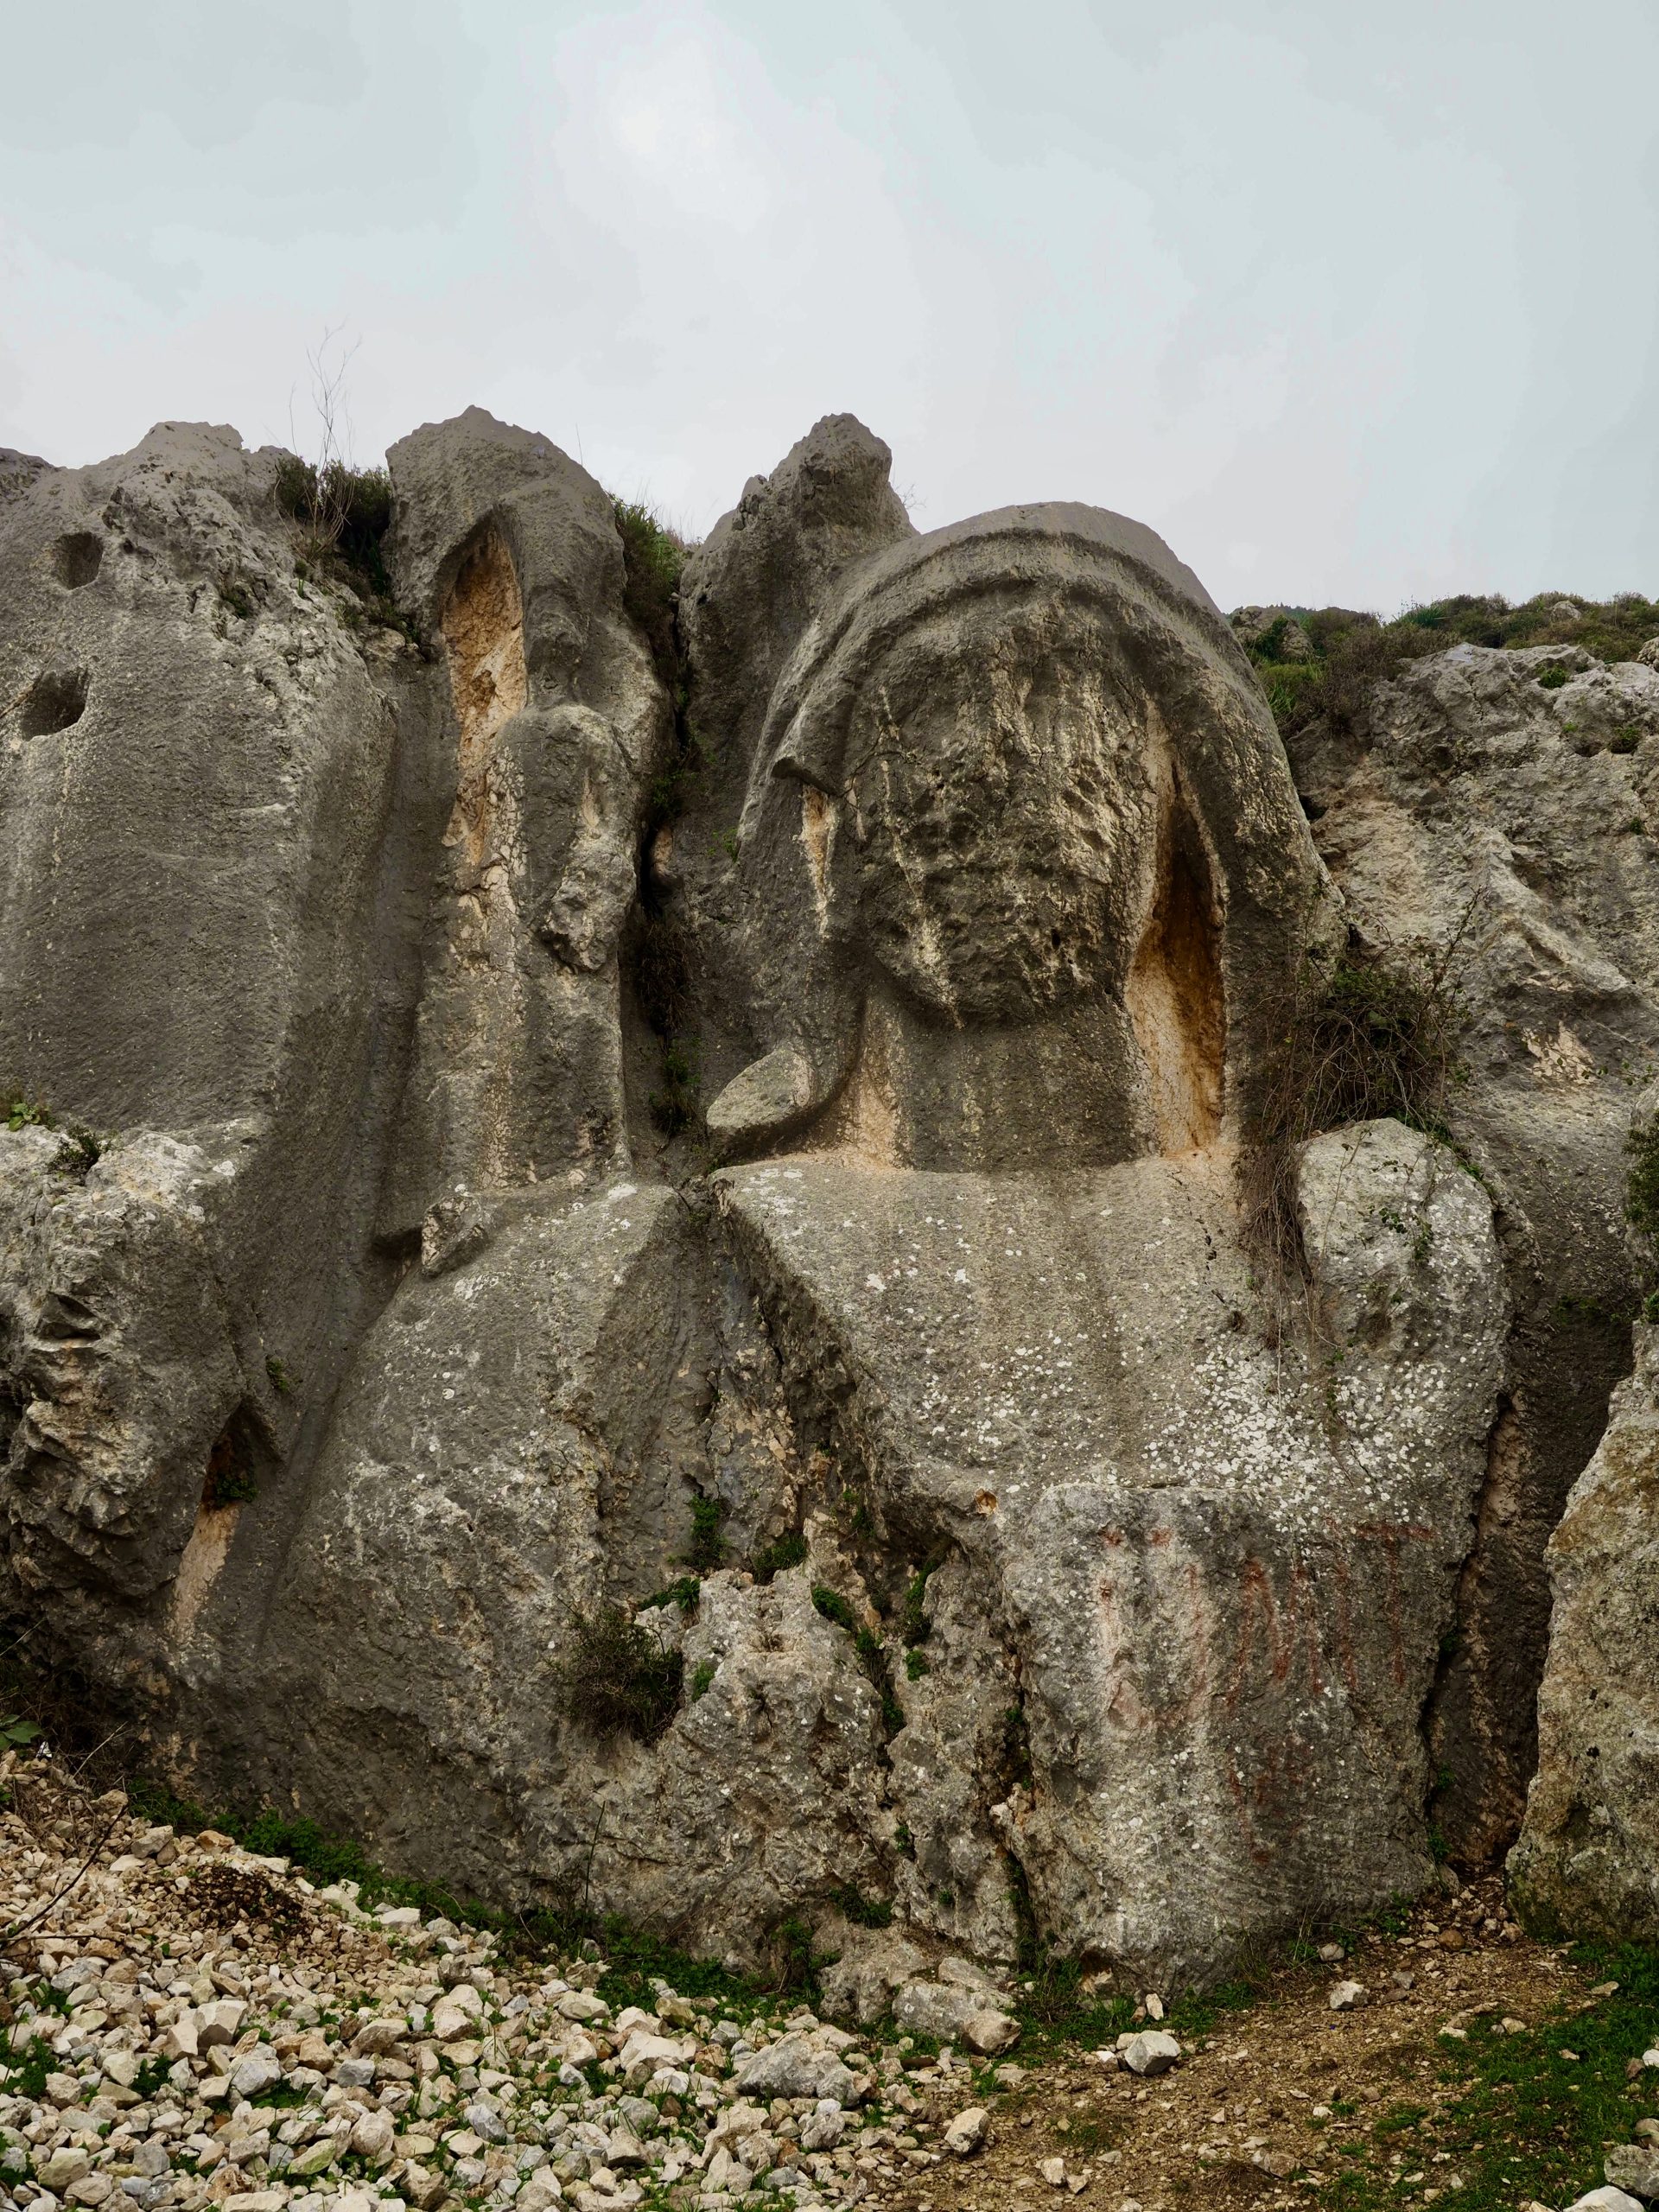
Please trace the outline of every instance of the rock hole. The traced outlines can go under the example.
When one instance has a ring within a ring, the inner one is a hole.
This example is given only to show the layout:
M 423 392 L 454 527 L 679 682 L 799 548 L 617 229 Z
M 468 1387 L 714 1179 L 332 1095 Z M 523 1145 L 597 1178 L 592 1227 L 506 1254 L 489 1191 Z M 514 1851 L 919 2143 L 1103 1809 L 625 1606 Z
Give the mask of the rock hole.
M 258 1471 L 252 1441 L 245 1418 L 234 1414 L 211 1448 L 207 1459 L 201 1497 L 202 1509 L 211 1510 L 246 1503 L 258 1494 Z
M 56 733 L 76 723 L 85 712 L 88 694 L 88 676 L 83 668 L 62 668 L 42 672 L 30 687 L 22 704 L 21 724 L 23 734 L 30 738 Z
M 45 1298 L 35 1320 L 35 1333 L 42 1339 L 51 1342 L 96 1342 L 101 1334 L 96 1314 L 86 1303 L 67 1292 L 52 1292 Z
M 1216 912 L 1207 860 L 1195 825 L 1178 803 L 1166 823 L 1157 896 L 1126 990 L 1128 1010 L 1146 1065 L 1160 1153 L 1168 1156 L 1205 1148 L 1219 1135 L 1223 1108 L 1225 1015 Z
M 0 1384 L 0 1465 L 3 1465 L 10 1456 L 14 1436 L 26 1410 L 28 1401 L 27 1395 L 13 1384 Z
M 60 583 L 70 590 L 79 589 L 93 582 L 99 572 L 104 552 L 104 538 L 92 531 L 67 533 L 54 542 L 49 556 L 53 573 Z

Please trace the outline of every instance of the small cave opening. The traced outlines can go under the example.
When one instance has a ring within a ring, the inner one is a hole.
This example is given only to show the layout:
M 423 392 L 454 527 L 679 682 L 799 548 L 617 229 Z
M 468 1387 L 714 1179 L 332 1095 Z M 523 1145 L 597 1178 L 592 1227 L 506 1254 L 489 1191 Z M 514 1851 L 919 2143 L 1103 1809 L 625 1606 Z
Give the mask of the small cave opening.
M 70 591 L 83 588 L 95 581 L 100 570 L 105 548 L 104 538 L 93 531 L 68 532 L 55 540 L 49 551 L 51 570 L 59 583 Z
M 54 734 L 78 723 L 86 709 L 89 688 L 87 671 L 79 667 L 62 667 L 41 671 L 24 696 L 20 717 L 23 735 L 32 738 Z
M 1156 894 L 1125 994 L 1133 1026 L 1145 1062 L 1160 1153 L 1170 1156 L 1205 1148 L 1217 1140 L 1222 1125 L 1226 1024 L 1218 924 L 1208 860 L 1198 829 L 1178 799 L 1165 827 Z
M 238 1409 L 213 1443 L 208 1454 L 201 1496 L 202 1509 L 213 1510 L 251 1502 L 258 1494 L 261 1466 L 246 1410 Z

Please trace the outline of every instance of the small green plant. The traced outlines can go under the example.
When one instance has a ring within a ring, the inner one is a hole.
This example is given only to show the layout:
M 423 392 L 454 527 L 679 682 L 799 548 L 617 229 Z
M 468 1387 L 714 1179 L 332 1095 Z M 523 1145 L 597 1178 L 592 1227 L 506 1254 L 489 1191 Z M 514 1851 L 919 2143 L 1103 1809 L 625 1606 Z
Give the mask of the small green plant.
M 273 1389 L 281 1395 L 289 1395 L 293 1388 L 293 1380 L 283 1359 L 272 1353 L 265 1360 L 265 1371 Z
M 67 1128 L 51 1164 L 51 1172 L 69 1179 L 84 1183 L 88 1174 L 102 1156 L 102 1142 L 92 1131 L 79 1124 L 72 1124 Z
M 1639 730 L 1633 727 L 1624 726 L 1618 729 L 1609 740 L 1607 749 L 1611 753 L 1624 755 L 1634 754 L 1637 749 L 1640 735 Z
M 804 1535 L 791 1531 L 755 1553 L 751 1561 L 751 1570 L 758 1584 L 769 1585 L 779 1573 L 804 1563 L 808 1556 L 808 1546 Z
M 0 1719 L 0 1751 L 20 1750 L 37 1741 L 42 1732 L 38 1726 L 19 1715 L 14 1714 Z
M 925 1643 L 931 1633 L 931 1625 L 925 1612 L 925 1595 L 928 1580 L 938 1562 L 928 1561 L 912 1575 L 907 1586 L 901 1614 L 900 1627 L 901 1639 L 906 1646 L 912 1647 Z
M 601 1604 L 590 1611 L 575 1611 L 557 1676 L 566 1719 L 601 1739 L 626 1734 L 647 1744 L 656 1741 L 670 1725 L 681 1700 L 684 1660 L 678 1651 L 666 1650 L 621 1607 Z
M 21 1094 L 14 1093 L 4 1100 L 5 1128 L 15 1133 L 33 1126 L 50 1129 L 56 1126 L 50 1109 L 42 1103 L 30 1101 Z
M 38 2104 L 46 2100 L 48 2075 L 59 2070 L 60 2063 L 46 2041 L 32 2041 L 24 2050 L 21 2061 L 14 2061 L 3 2077 L 3 2091 L 8 2097 L 20 2097 Z
M 665 1136 L 675 1136 L 696 1122 L 700 1101 L 700 1077 L 694 1050 L 684 1042 L 671 1042 L 664 1049 L 662 1086 L 649 1095 L 648 1104 L 655 1124 Z
M 851 1637 L 861 1665 L 880 1699 L 884 1726 L 890 1736 L 905 1726 L 906 1718 L 894 1692 L 888 1667 L 887 1655 L 880 1638 L 859 1623 L 850 1603 L 829 1586 L 815 1585 L 811 1592 L 813 1605 L 821 1616 Z
M 894 1911 L 891 1902 L 885 1899 L 867 1897 L 854 1884 L 842 1885 L 831 1892 L 832 1900 L 848 1920 L 855 1925 L 871 1929 L 885 1929 L 892 1924 Z
M 227 610 L 239 619 L 249 619 L 255 613 L 255 601 L 251 594 L 239 577 L 233 575 L 219 580 L 217 588 L 219 599 Z
M 850 1635 L 857 1635 L 858 1624 L 849 1602 L 838 1592 L 826 1586 L 816 1585 L 811 1592 L 813 1605 L 820 1615 Z
M 861 1538 L 869 1538 L 875 1535 L 875 1521 L 867 1501 L 859 1491 L 849 1484 L 841 1492 L 840 1510 L 842 1520 L 851 1533 Z
M 690 1695 L 692 1702 L 699 1701 L 711 1686 L 717 1670 L 716 1662 L 711 1659 L 705 1659 L 697 1665 L 691 1678 Z
M 893 1836 L 893 1847 L 899 1855 L 913 1862 L 916 1857 L 916 1848 L 912 1834 L 907 1824 L 901 1821 L 895 1827 Z
M 223 1432 L 210 1451 L 203 1491 L 203 1505 L 216 1509 L 250 1502 L 257 1496 L 257 1476 L 246 1441 L 233 1425 Z
M 701 1581 L 696 1577 L 687 1575 L 643 1600 L 642 1609 L 657 1609 L 677 1605 L 683 1615 L 690 1615 L 697 1610 L 701 1597 Z
M 158 2056 L 143 2059 L 130 2086 L 140 2101 L 149 2102 L 158 2099 L 168 2084 L 169 2061 Z
M 817 1986 L 811 1932 L 804 1920 L 792 1915 L 784 1919 L 772 1930 L 768 1945 L 774 1986 L 781 1993 L 810 1994 Z
M 723 1499 L 694 1497 L 691 1505 L 691 1540 L 686 1562 L 701 1573 L 713 1573 L 721 1567 L 728 1548 L 720 1532 L 728 1510 Z
M 906 1651 L 906 1672 L 908 1678 L 912 1681 L 918 1680 L 931 1673 L 931 1669 L 926 1656 L 921 1649 L 912 1647 Z

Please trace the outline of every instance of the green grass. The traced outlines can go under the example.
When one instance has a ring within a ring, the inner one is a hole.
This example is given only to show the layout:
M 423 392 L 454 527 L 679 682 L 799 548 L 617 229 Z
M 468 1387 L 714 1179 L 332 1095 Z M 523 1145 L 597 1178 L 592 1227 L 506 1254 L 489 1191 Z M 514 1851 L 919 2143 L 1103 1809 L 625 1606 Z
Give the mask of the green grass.
M 615 1916 L 590 1913 L 576 1898 L 567 1906 L 518 1911 L 499 1910 L 442 1884 L 394 1875 L 375 1863 L 359 1843 L 328 1832 L 309 1817 L 285 1815 L 268 1808 L 250 1814 L 226 1808 L 213 1813 L 153 1782 L 136 1779 L 127 1784 L 132 1808 L 140 1816 L 191 1833 L 212 1827 L 258 1855 L 283 1858 L 321 1889 L 346 1879 L 359 1885 L 359 1904 L 365 1911 L 384 1904 L 416 1906 L 423 1913 L 493 1933 L 512 1955 L 551 1960 L 569 1958 L 586 1943 L 594 1944 L 607 1964 L 600 1991 L 613 2005 L 638 2002 L 649 2007 L 652 1977 L 664 1978 L 683 1996 L 715 1998 L 737 2018 L 746 2018 L 773 1999 L 778 1993 L 765 1980 L 731 1974 L 713 1961 L 700 1959 Z
M 40 2040 L 32 2043 L 22 2055 L 5 2054 L 10 2067 L 0 2084 L 0 2095 L 25 2098 L 38 2104 L 45 2099 L 47 2077 L 50 2073 L 60 2070 L 60 2065 L 47 2041 Z
M 723 1499 L 694 1497 L 691 1507 L 692 1535 L 686 1562 L 701 1573 L 713 1573 L 721 1566 L 728 1548 L 721 1533 L 727 1509 Z
M 1391 2174 L 1423 2170 L 1428 2185 L 1443 2190 L 1438 2203 L 1454 2212 L 1509 2212 L 1528 2198 L 1558 2206 L 1601 2182 L 1606 2147 L 1630 2141 L 1634 2122 L 1659 2107 L 1659 2076 L 1649 2072 L 1630 2082 L 1626 2069 L 1659 2036 L 1659 1955 L 1633 1948 L 1611 1950 L 1584 1947 L 1573 1955 L 1586 1974 L 1619 1984 L 1617 1993 L 1580 2012 L 1568 2004 L 1522 2033 L 1506 2035 L 1488 2018 L 1471 2022 L 1467 2043 L 1441 2040 L 1436 2074 L 1443 2095 L 1431 2105 L 1414 2099 L 1382 2112 L 1347 2150 L 1347 2171 L 1330 2177 L 1319 2201 L 1346 2212 L 1363 2212 L 1408 2199 Z M 1390 2152 L 1406 2153 L 1402 2168 L 1389 2169 Z M 1454 2190 L 1446 2185 L 1451 2175 L 1464 2183 Z
M 696 1576 L 687 1576 L 645 1599 L 641 1610 L 677 1606 L 683 1614 L 688 1616 L 697 1611 L 701 1596 L 701 1582 Z
M 625 567 L 624 606 L 645 637 L 659 673 L 672 694 L 678 689 L 683 675 L 677 622 L 677 595 L 681 574 L 689 549 L 683 540 L 642 503 L 614 499 L 613 512 L 623 550 Z
M 779 1573 L 804 1563 L 808 1555 L 808 1546 L 804 1535 L 792 1531 L 757 1551 L 753 1556 L 750 1563 L 756 1582 L 762 1585 L 770 1584 Z
M 869 1929 L 885 1929 L 892 1924 L 894 1911 L 891 1902 L 886 1899 L 868 1897 L 855 1885 L 842 1885 L 833 1894 L 833 1900 L 849 1923 Z

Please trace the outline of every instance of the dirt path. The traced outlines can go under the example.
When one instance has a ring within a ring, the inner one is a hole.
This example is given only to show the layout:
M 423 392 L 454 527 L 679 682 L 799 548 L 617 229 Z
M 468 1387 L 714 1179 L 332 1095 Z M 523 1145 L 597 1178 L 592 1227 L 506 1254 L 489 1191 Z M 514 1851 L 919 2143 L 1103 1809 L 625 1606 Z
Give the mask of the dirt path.
M 1084 2056 L 1048 2058 L 994 2104 L 988 2145 L 975 2158 L 873 2190 L 870 2202 L 886 2212 L 998 2212 L 1066 2202 L 1165 2212 L 1202 2202 L 1208 2212 L 1268 2212 L 1322 2202 L 1327 2188 L 1349 2165 L 1344 2145 L 1374 2142 L 1377 2122 L 1396 2113 L 1422 2113 L 1453 2094 L 1439 2078 L 1455 2031 L 1482 2013 L 1535 2026 L 1552 2004 L 1586 1993 L 1562 1955 L 1525 1937 L 1509 1917 L 1495 1880 L 1412 1915 L 1402 1935 L 1364 1935 L 1343 1960 L 1281 1968 L 1249 2008 L 1218 2013 L 1176 2069 L 1153 2082 L 1108 2071 Z M 1411 2145 L 1382 2155 L 1394 2203 L 1428 2204 L 1458 2185 L 1455 2162 L 1449 2153 L 1421 2151 L 1426 2136 L 1413 2126 Z M 965 2101 L 962 2088 L 918 2074 L 911 2080 L 934 2112 Z M 1332 1987 L 1346 1978 L 1363 1985 L 1365 1999 L 1351 2012 L 1331 2009 Z

